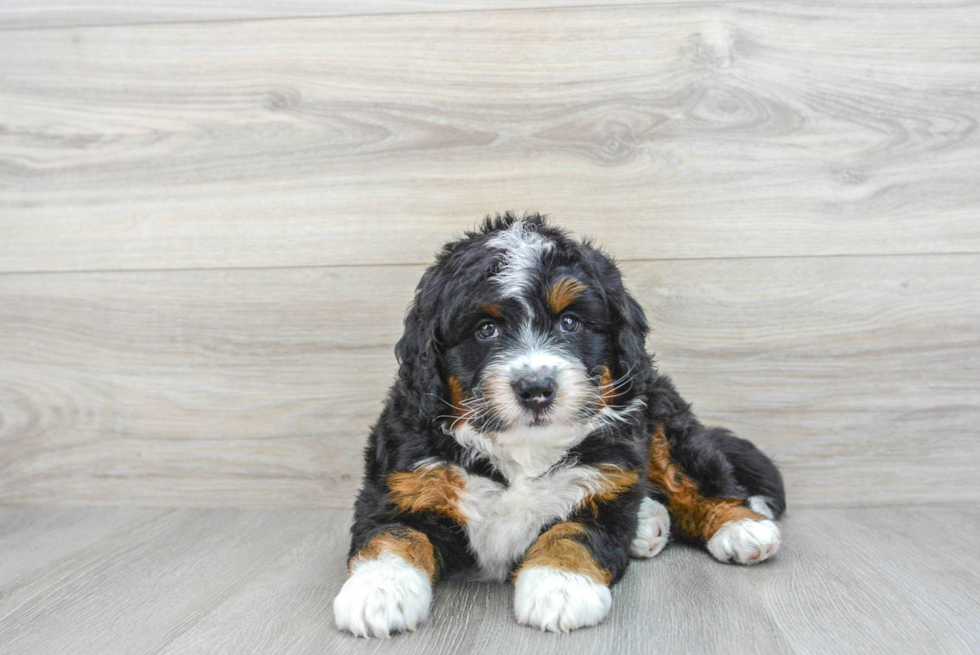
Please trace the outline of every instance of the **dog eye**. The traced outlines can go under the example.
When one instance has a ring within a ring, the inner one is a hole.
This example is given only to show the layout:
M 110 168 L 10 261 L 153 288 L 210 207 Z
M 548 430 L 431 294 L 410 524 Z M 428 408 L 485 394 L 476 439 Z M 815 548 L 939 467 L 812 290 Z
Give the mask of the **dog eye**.
M 574 316 L 566 315 L 559 320 L 559 330 L 562 332 L 569 333 L 576 332 L 580 326 L 580 322 Z
M 477 336 L 482 339 L 490 339 L 498 336 L 497 326 L 492 321 L 486 321 L 481 323 L 476 332 Z

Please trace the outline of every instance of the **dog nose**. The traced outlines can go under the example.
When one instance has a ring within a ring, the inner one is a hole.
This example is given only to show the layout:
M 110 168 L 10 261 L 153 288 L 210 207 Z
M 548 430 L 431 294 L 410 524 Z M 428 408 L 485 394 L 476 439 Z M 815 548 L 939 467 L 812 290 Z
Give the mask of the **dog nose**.
M 557 385 L 552 377 L 532 376 L 522 376 L 511 384 L 521 404 L 528 409 L 539 411 L 549 406 L 554 400 Z

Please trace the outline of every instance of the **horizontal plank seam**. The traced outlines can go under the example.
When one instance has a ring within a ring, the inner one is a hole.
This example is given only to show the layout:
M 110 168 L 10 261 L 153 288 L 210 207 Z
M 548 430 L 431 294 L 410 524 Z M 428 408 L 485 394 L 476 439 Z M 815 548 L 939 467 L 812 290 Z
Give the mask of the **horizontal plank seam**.
M 147 268 L 79 269 L 49 270 L 0 270 L 0 276 L 89 274 L 186 272 L 203 271 L 234 271 L 267 270 L 365 268 L 398 268 L 427 266 L 433 263 L 433 259 L 426 262 L 328 264 L 254 266 Z M 755 255 L 733 256 L 682 257 L 646 258 L 615 258 L 618 263 L 640 263 L 700 261 L 775 260 L 825 259 L 836 258 L 883 258 L 980 256 L 980 251 L 953 251 L 949 252 L 858 253 L 838 253 L 807 255 Z
M 638 2 L 629 0 L 621 3 L 547 6 L 532 6 L 468 9 L 381 12 L 375 13 L 326 14 L 254 17 L 221 18 L 197 20 L 143 21 L 120 23 L 57 25 L 46 27 L 33 26 L 23 27 L 5 27 L 0 24 L 0 32 L 19 32 L 88 29 L 106 29 L 132 27 L 219 24 L 313 20 L 333 20 L 372 17 L 419 16 L 486 13 L 510 13 L 544 11 L 592 10 L 631 8 L 669 7 L 685 6 L 700 7 L 707 5 L 715 6 L 739 4 L 749 4 L 744 0 L 677 0 L 670 2 Z M 775 0 L 757 0 L 752 5 L 777 2 Z

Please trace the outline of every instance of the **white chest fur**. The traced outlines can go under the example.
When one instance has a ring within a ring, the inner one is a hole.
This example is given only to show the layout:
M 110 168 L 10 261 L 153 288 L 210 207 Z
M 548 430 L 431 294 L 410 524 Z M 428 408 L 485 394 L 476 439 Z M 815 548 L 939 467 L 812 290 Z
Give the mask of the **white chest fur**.
M 542 528 L 549 523 L 567 518 L 583 500 L 597 492 L 602 483 L 600 471 L 592 467 L 574 466 L 553 471 L 537 477 L 518 477 L 507 486 L 482 477 L 467 475 L 464 488 L 459 497 L 459 506 L 468 519 L 465 528 L 482 573 L 487 579 L 504 580 L 512 564 L 519 561 L 538 536 Z

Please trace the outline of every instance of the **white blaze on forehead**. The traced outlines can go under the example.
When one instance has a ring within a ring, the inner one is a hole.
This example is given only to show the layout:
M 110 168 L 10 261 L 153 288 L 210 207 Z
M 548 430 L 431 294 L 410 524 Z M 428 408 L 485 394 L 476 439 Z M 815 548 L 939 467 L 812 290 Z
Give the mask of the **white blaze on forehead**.
M 514 344 L 510 350 L 497 356 L 495 363 L 505 370 L 506 374 L 511 374 L 521 370 L 542 372 L 549 369 L 553 371 L 566 367 L 582 367 L 581 362 L 576 358 L 561 350 L 548 335 L 536 330 L 530 321 L 524 320 L 517 329 Z
M 503 265 L 494 279 L 501 289 L 504 296 L 519 298 L 529 291 L 533 271 L 539 266 L 542 254 L 554 249 L 554 243 L 535 231 L 534 227 L 523 221 L 517 221 L 509 228 L 498 233 L 488 241 L 488 246 L 504 250 Z

